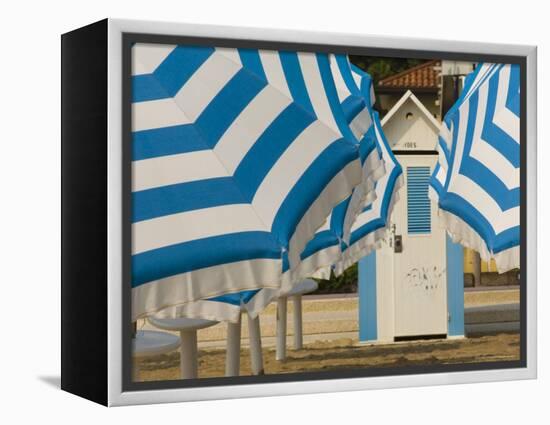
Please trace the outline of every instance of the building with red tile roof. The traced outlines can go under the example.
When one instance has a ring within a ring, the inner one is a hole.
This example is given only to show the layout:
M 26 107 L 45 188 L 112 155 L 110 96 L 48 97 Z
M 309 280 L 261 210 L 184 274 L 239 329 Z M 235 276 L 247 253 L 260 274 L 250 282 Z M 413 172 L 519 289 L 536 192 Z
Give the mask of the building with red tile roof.
M 400 98 L 409 90 L 415 94 L 415 95 L 436 119 L 441 119 L 440 114 L 440 90 L 442 81 L 441 72 L 442 63 L 441 60 L 431 60 L 418 65 L 386 78 L 379 81 L 375 89 L 378 107 L 383 117 L 387 113 Z
M 379 81 L 377 91 L 381 93 L 394 92 L 394 91 L 405 92 L 408 90 L 415 92 L 437 92 L 441 84 L 441 60 L 433 60 L 421 64 Z

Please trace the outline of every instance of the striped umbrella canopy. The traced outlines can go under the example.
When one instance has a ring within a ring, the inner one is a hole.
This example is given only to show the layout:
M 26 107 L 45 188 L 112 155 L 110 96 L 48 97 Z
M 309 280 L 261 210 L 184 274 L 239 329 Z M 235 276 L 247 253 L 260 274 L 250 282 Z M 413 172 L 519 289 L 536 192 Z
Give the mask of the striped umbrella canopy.
M 351 196 L 339 204 L 332 212 L 324 224 L 316 233 L 314 238 L 307 244 L 306 248 L 302 254 L 301 275 L 324 279 L 329 279 L 332 269 L 340 271 L 343 264 L 351 265 L 349 254 L 344 255 L 347 249 L 352 227 L 360 214 L 377 199 L 380 190 L 376 190 L 377 182 L 383 179 L 393 168 L 392 163 L 388 169 L 383 153 L 383 139 L 381 127 L 375 125 L 378 120 L 378 114 L 373 109 L 375 98 L 371 76 L 349 62 L 348 57 L 336 55 L 332 63 L 340 72 L 334 72 L 339 89 L 341 105 L 347 111 L 346 116 L 350 127 L 355 128 L 355 133 L 360 140 L 360 150 L 363 167 L 364 181 L 363 186 L 355 188 Z M 290 284 L 283 288 L 283 293 L 291 290 L 291 284 L 297 280 L 291 274 Z M 361 198 L 362 202 L 356 202 L 355 198 Z M 349 106 L 358 105 L 354 108 Z
M 385 174 L 375 182 L 375 197 L 373 201 L 364 207 L 362 211 L 355 219 L 349 231 L 344 237 L 344 241 L 342 245 L 342 259 L 334 266 L 334 271 L 337 276 L 342 274 L 345 270 L 360 259 L 379 247 L 380 241 L 386 237 L 386 231 L 393 208 L 399 197 L 399 190 L 403 184 L 402 168 L 395 157 L 383 132 L 381 123 L 377 112 L 373 112 L 373 127 L 369 130 L 371 135 L 375 140 L 385 165 Z
M 241 311 L 246 310 L 251 317 L 255 317 L 274 299 L 290 291 L 294 284 L 310 276 L 323 276 L 330 271 L 330 266 L 340 261 L 341 253 L 340 245 L 343 235 L 362 208 L 375 197 L 374 190 L 375 181 L 384 173 L 384 164 L 377 150 L 377 145 L 372 128 L 372 102 L 374 98 L 370 76 L 359 69 L 354 69 L 346 55 L 329 55 L 330 70 L 338 98 L 339 113 L 343 115 L 356 143 L 360 143 L 359 150 L 362 165 L 363 177 L 362 183 L 355 187 L 351 195 L 335 207 L 331 214 L 300 255 L 300 261 L 293 268 L 284 257 L 283 266 L 283 278 L 281 288 L 269 288 L 234 292 L 215 297 L 184 304 L 163 313 L 172 316 L 199 317 L 233 322 L 239 319 Z
M 430 197 L 438 203 L 440 215 L 452 240 L 477 251 L 486 262 L 494 257 L 499 273 L 519 267 L 520 217 L 519 177 L 520 155 L 520 72 L 518 64 L 479 64 L 474 72 L 468 75 L 461 96 L 445 116 L 439 140 L 439 159 L 430 182 Z
M 162 311 L 168 314 L 189 303 L 240 293 L 241 299 L 262 288 L 280 289 L 284 268 L 296 268 L 301 261 L 300 255 L 333 208 L 350 195 L 356 186 L 364 186 L 359 147 L 339 101 L 328 54 L 320 54 L 147 44 L 133 45 L 132 127 L 132 314 L 134 319 Z

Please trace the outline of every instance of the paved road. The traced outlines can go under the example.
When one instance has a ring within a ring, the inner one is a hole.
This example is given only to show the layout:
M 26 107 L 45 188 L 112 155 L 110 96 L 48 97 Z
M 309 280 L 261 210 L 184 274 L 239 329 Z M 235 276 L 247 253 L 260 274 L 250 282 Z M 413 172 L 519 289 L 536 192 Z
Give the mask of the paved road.
M 333 340 L 341 338 L 357 338 L 358 330 L 358 301 L 356 296 L 347 295 L 341 296 L 330 295 L 312 296 L 306 296 L 303 300 L 303 330 L 305 343 L 321 340 Z M 465 321 L 467 334 L 515 330 L 519 329 L 519 290 L 515 288 L 498 288 L 481 290 L 477 289 L 465 291 Z M 226 325 L 222 323 L 198 332 L 199 348 L 216 347 L 225 347 Z M 262 339 L 263 345 L 267 347 L 275 346 L 275 306 L 273 302 L 260 316 Z M 292 312 L 292 303 L 288 303 L 288 335 L 290 339 L 293 333 Z M 246 328 L 246 321 L 243 321 L 243 345 L 247 345 L 248 332 Z M 142 322 L 139 326 L 148 329 L 153 327 Z

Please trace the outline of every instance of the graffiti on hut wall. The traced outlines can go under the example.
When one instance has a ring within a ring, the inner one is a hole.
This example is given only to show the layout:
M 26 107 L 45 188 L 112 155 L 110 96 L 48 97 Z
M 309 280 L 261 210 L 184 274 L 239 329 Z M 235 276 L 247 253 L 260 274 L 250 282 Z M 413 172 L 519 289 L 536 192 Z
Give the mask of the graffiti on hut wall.
M 421 289 L 427 291 L 432 291 L 438 289 L 444 282 L 446 270 L 438 268 L 437 266 L 415 267 L 409 270 L 405 276 L 405 280 L 406 286 L 412 289 Z

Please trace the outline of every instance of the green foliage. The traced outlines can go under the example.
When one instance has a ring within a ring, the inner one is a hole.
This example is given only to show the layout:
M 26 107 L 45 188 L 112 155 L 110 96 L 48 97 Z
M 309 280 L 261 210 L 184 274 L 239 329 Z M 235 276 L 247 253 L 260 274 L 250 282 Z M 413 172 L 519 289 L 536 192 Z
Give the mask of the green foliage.
M 332 272 L 330 280 L 325 280 L 317 279 L 320 288 L 315 293 L 352 293 L 357 292 L 358 280 L 358 267 L 357 263 L 345 270 L 345 272 L 341 276 L 337 277 Z

